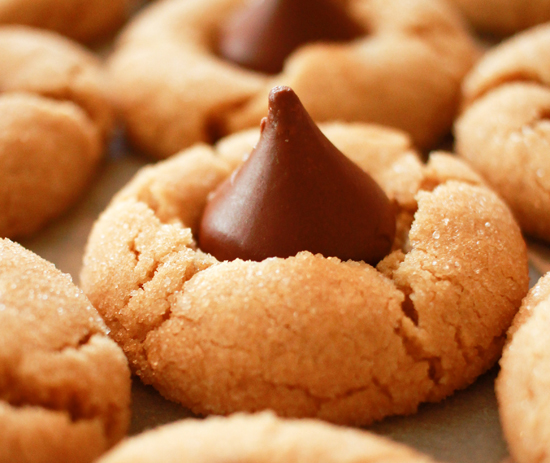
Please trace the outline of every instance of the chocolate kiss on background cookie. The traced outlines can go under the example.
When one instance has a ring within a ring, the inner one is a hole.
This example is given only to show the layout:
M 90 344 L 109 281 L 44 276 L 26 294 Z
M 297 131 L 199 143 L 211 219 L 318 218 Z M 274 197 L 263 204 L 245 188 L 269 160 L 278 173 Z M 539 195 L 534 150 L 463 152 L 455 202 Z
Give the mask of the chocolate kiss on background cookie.
M 319 41 L 328 42 L 348 41 L 363 35 L 365 32 L 362 27 L 353 21 L 341 7 L 332 0 L 260 0 L 237 12 L 229 21 L 227 25 L 221 32 L 219 43 L 219 54 L 226 59 L 253 70 L 271 74 L 280 72 L 287 56 L 302 44 Z
M 395 236 L 395 216 L 391 203 L 383 191 L 372 178 L 343 154 L 326 138 L 315 124 L 292 89 L 285 87 L 275 87 L 269 94 L 269 116 L 262 120 L 260 140 L 244 164 L 228 179 L 218 187 L 210 198 L 202 218 L 198 237 L 201 250 L 210 253 L 220 260 L 242 259 L 259 261 L 271 257 L 290 257 L 301 251 L 320 253 L 326 257 L 335 256 L 343 260 L 361 260 L 374 265 L 389 253 Z

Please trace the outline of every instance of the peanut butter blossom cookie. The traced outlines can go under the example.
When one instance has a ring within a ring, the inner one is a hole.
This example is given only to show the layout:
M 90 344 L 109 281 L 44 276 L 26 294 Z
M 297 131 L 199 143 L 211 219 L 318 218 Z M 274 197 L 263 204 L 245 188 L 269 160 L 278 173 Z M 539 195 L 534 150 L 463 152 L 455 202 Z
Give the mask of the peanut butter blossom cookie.
M 139 148 L 159 158 L 165 158 L 197 142 L 212 142 L 227 134 L 257 125 L 268 112 L 264 97 L 274 85 L 289 85 L 297 92 L 314 121 L 362 121 L 381 123 L 408 131 L 420 147 L 432 146 L 450 129 L 457 107 L 460 82 L 478 56 L 477 49 L 463 28 L 458 14 L 441 0 L 253 0 L 173 0 L 152 5 L 137 16 L 122 34 L 110 60 L 110 71 L 117 104 L 126 124 L 130 140 Z
M 84 290 L 110 327 L 112 336 L 123 348 L 135 373 L 167 397 L 183 404 L 199 415 L 272 409 L 282 416 L 314 417 L 345 424 L 366 424 L 388 415 L 413 413 L 422 401 L 437 401 L 467 385 L 497 360 L 504 341 L 504 335 L 528 288 L 527 254 L 521 233 L 506 205 L 465 165 L 447 154 L 435 153 L 426 166 L 420 162 L 406 135 L 393 129 L 356 123 L 323 125 L 319 131 L 290 88 L 277 87 L 269 95 L 270 112 L 260 128 L 226 137 L 215 146 L 197 145 L 164 162 L 143 169 L 115 198 L 94 226 L 88 242 L 81 279 Z
M 29 29 L 22 26 L 6 26 L 0 28 L 0 85 L 2 89 L 0 103 L 0 237 L 17 237 L 32 234 L 73 205 L 88 185 L 100 161 L 113 124 L 113 112 L 108 98 L 99 62 L 91 53 L 66 39 L 48 32 Z
M 525 299 L 509 333 L 509 340 L 500 363 L 501 369 L 496 385 L 496 390 L 503 429 L 511 454 L 517 463 L 545 463 L 550 461 L 550 403 L 548 397 L 548 391 L 550 387 L 550 344 L 548 333 L 550 326 L 550 274 L 546 274 L 531 290 Z
M 196 420 L 188 420 L 162 427 L 126 441 L 99 461 L 99 463 L 142 463 L 162 461 L 166 463 L 186 462 L 193 463 L 201 463 L 207 461 L 237 461 L 263 463 L 282 461 L 294 461 L 324 463 L 361 463 L 367 461 L 374 463 L 397 461 L 405 463 L 431 463 L 432 459 L 404 446 L 366 432 L 353 429 L 345 429 L 317 421 L 307 420 L 283 420 L 269 413 L 253 415 L 236 414 L 228 418 L 215 417 L 200 421 Z
M 550 26 L 543 25 L 520 34 L 489 51 L 466 78 L 463 88 L 463 102 L 465 110 L 455 124 L 456 152 L 470 163 L 503 198 L 511 208 L 524 232 L 546 241 L 550 240 L 550 166 L 548 162 L 548 144 L 550 140 L 550 123 L 548 119 L 550 112 L 550 78 L 546 63 L 547 57 L 550 52 Z
M 0 24 L 18 24 L 51 30 L 79 41 L 89 42 L 105 38 L 117 29 L 129 15 L 134 0 L 0 0 Z
M 61 273 L 51 264 L 7 239 L 0 239 L 0 462 L 50 463 L 48 462 L 85 463 L 91 462 L 123 437 L 129 423 L 130 375 L 126 360 L 120 348 L 106 336 L 107 329 L 97 312 L 84 295 L 72 282 L 69 276 Z

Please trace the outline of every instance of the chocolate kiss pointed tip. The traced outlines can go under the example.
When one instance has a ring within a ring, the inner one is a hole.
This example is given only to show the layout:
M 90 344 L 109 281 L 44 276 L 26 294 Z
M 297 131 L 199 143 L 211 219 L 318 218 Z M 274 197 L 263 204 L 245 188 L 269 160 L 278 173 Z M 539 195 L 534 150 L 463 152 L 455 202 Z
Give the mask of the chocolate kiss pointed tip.
M 309 116 L 295 92 L 290 87 L 284 86 L 277 86 L 270 91 L 268 99 L 268 122 L 287 123 L 291 125 L 297 123 L 299 118 L 300 119 L 304 117 L 309 118 Z M 299 115 L 303 116 L 298 118 Z
M 295 107 L 302 106 L 301 102 L 296 94 L 290 87 L 286 86 L 276 86 L 270 91 L 268 99 L 269 103 L 269 108 L 270 112 L 280 110 L 284 107 Z
M 287 87 L 276 87 L 270 94 L 270 115 L 256 147 L 237 173 L 218 188 L 205 209 L 199 232 L 199 243 L 202 250 L 210 253 L 221 260 L 246 259 L 260 261 L 269 257 L 290 257 L 303 250 L 322 254 L 326 257 L 336 256 L 343 260 L 362 260 L 374 265 L 390 251 L 395 234 L 395 216 L 389 200 L 374 180 L 332 145 L 315 125 L 292 90 Z M 278 123 L 272 123 L 275 113 Z
M 260 0 L 251 3 L 233 16 L 222 31 L 218 46 L 220 55 L 226 59 L 253 70 L 274 75 L 282 70 L 286 57 L 298 47 L 308 42 L 329 41 L 342 41 L 351 40 L 364 34 L 363 28 L 350 18 L 346 11 L 333 0 Z
M 275 103 L 283 98 L 290 98 L 294 100 L 299 101 L 297 96 L 293 89 L 287 86 L 282 85 L 273 87 L 269 93 L 269 103 Z
M 266 134 L 272 133 L 271 137 L 277 138 L 281 141 L 277 144 L 278 149 L 272 149 L 273 151 L 294 149 L 297 152 L 311 152 L 314 148 L 324 150 L 328 149 L 332 150 L 336 149 L 320 131 L 304 107 L 298 96 L 290 87 L 284 86 L 273 87 L 269 95 L 269 109 L 265 130 Z

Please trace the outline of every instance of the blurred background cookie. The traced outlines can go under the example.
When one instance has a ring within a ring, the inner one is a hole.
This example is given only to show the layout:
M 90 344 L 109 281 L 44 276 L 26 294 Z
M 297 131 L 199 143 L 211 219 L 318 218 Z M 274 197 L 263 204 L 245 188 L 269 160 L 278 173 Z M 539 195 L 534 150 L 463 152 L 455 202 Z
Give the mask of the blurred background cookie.
M 130 376 L 126 360 L 118 346 L 106 336 L 107 329 L 96 311 L 81 291 L 73 285 L 69 276 L 61 273 L 51 264 L 9 240 L 0 239 L 0 462 L 62 462 L 90 463 L 124 436 L 129 422 Z
M 463 112 L 455 124 L 456 152 L 484 177 L 491 187 L 495 189 L 507 202 L 525 233 L 545 241 L 550 240 L 550 166 L 548 162 L 548 146 L 550 142 L 550 68 L 548 57 L 550 50 L 550 26 L 542 25 L 524 32 L 502 43 L 489 51 L 466 78 L 463 87 Z
M 106 38 L 119 28 L 130 15 L 132 5 L 138 2 L 134 0 L 0 0 L 0 25 L 11 24 L 18 24 L 51 30 L 81 42 L 92 42 Z
M 65 211 L 78 200 L 94 176 L 112 132 L 114 120 L 111 105 L 107 95 L 104 78 L 99 60 L 80 46 L 56 34 L 27 28 L 22 26 L 5 26 L 0 29 L 0 87 L 2 91 L 0 101 L 0 237 L 19 237 L 31 234 Z
M 315 43 L 300 44 L 291 51 L 281 71 L 274 74 L 252 70 L 222 56 L 220 49 L 225 26 L 252 5 L 242 0 L 172 0 L 151 5 L 141 12 L 123 32 L 110 59 L 110 73 L 119 110 L 126 124 L 128 137 L 136 147 L 156 157 L 164 158 L 199 141 L 212 142 L 227 134 L 244 128 L 255 127 L 267 112 L 265 95 L 274 85 L 289 85 L 297 92 L 315 121 L 364 121 L 381 123 L 408 131 L 417 145 L 423 148 L 433 146 L 449 131 L 457 107 L 460 82 L 478 56 L 477 48 L 463 27 L 458 13 L 439 0 L 354 0 L 322 3 L 341 6 L 338 17 L 345 17 L 363 32 L 351 40 L 330 43 L 313 35 Z M 289 29 L 308 29 L 310 13 L 299 15 L 301 1 L 279 3 L 293 14 L 281 13 L 272 18 L 279 26 L 272 26 L 267 18 L 265 22 L 236 28 L 266 31 L 287 24 Z M 289 33 L 283 29 L 274 43 L 284 42 Z M 271 44 L 266 51 L 254 51 L 257 56 L 271 52 Z

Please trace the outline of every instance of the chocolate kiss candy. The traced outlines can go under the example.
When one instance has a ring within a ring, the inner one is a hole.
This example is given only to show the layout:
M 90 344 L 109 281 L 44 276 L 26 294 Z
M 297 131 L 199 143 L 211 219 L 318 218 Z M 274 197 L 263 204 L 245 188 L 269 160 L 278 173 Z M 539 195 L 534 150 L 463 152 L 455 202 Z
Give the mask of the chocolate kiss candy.
M 357 24 L 332 0 L 260 0 L 236 14 L 222 31 L 219 43 L 219 54 L 226 59 L 253 70 L 273 74 L 281 71 L 285 58 L 295 49 L 306 42 L 325 41 L 348 41 L 365 34 L 363 28 Z
M 259 143 L 239 170 L 216 189 L 204 212 L 199 232 L 199 243 L 202 250 L 210 253 L 220 260 L 242 259 L 260 261 L 269 257 L 288 257 L 305 250 L 328 257 L 335 256 L 343 260 L 361 260 L 374 265 L 389 253 L 395 236 L 395 216 L 391 204 L 383 191 L 373 179 L 338 150 L 321 132 L 304 109 L 295 93 L 289 87 L 275 87 L 269 95 L 269 116 L 262 120 Z

